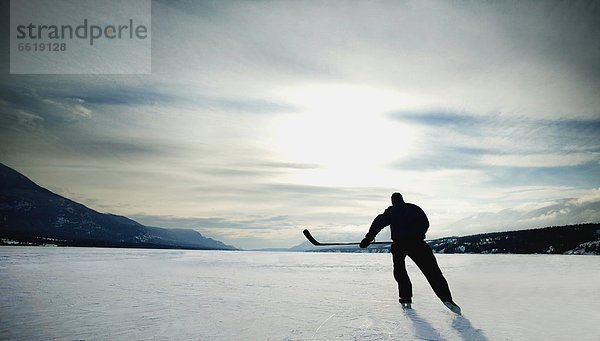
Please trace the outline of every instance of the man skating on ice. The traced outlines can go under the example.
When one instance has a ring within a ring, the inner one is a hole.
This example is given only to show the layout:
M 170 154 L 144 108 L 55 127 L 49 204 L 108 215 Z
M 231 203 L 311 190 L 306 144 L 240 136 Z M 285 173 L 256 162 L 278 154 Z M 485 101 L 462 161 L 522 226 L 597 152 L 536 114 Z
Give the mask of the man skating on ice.
M 425 234 L 429 226 L 429 222 L 425 213 L 419 206 L 409 203 L 405 203 L 401 193 L 394 193 L 391 198 L 392 205 L 375 218 L 367 234 L 360 244 L 360 248 L 366 248 L 383 228 L 389 225 L 391 229 L 392 244 L 391 251 L 393 257 L 394 277 L 398 284 L 400 302 L 404 308 L 410 308 L 412 301 L 412 284 L 405 267 L 405 260 L 406 256 L 410 257 L 423 273 L 431 286 L 435 293 L 446 306 L 455 313 L 460 314 L 460 307 L 454 303 L 447 282 L 442 273 L 431 249 L 425 241 Z

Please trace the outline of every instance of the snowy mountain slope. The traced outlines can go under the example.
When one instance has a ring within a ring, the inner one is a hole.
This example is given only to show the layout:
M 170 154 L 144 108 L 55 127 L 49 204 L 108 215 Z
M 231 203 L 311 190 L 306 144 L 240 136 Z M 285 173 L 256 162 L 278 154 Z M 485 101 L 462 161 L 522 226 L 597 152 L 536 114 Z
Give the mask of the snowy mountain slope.
M 566 254 L 585 255 L 600 255 L 600 240 L 595 240 L 597 241 L 586 242 L 581 244 L 577 247 L 573 249 L 566 252 Z
M 506 253 L 529 254 L 543 253 L 554 254 L 569 254 L 578 253 L 573 250 L 584 248 L 587 243 L 600 241 L 600 224 L 583 224 L 577 225 L 562 226 L 516 231 L 489 233 L 469 236 L 444 238 L 428 241 L 433 250 L 438 253 Z M 587 254 L 599 254 L 597 248 L 587 248 Z
M 126 217 L 100 213 L 83 205 L 63 197 L 39 186 L 18 172 L 0 163 L 0 238 L 35 244 L 51 243 L 61 245 L 88 246 L 181 248 L 214 249 L 235 249 L 232 247 L 203 236 L 196 231 L 180 229 L 167 229 L 145 226 Z

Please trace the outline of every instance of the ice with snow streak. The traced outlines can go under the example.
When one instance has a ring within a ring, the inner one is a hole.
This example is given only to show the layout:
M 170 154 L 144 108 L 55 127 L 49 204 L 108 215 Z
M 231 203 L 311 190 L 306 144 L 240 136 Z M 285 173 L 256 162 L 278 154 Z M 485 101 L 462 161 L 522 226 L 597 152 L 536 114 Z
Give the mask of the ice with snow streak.
M 596 340 L 600 339 L 598 304 L 600 300 L 600 257 L 570 255 L 437 255 L 439 263 L 450 284 L 455 300 L 463 308 L 463 316 L 454 315 L 439 302 L 416 266 L 408 261 L 408 270 L 414 285 L 413 310 L 402 310 L 397 301 L 390 254 L 366 254 L 243 252 L 19 247 L 0 247 L 0 339 L 87 339 L 142 340 L 148 339 L 193 340 L 411 340 Z

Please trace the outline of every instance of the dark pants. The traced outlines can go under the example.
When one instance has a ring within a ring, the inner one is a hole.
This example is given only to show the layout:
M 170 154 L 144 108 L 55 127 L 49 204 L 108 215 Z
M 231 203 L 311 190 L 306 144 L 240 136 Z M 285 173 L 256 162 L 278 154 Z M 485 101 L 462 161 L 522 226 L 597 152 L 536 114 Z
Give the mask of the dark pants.
M 422 240 L 403 240 L 392 244 L 391 252 L 393 257 L 394 271 L 394 277 L 398 284 L 399 295 L 401 303 L 410 303 L 412 300 L 412 284 L 405 267 L 405 260 L 406 256 L 410 257 L 419 268 L 425 276 L 435 293 L 443 302 L 452 300 L 448 284 L 439 267 L 432 251 L 428 244 Z

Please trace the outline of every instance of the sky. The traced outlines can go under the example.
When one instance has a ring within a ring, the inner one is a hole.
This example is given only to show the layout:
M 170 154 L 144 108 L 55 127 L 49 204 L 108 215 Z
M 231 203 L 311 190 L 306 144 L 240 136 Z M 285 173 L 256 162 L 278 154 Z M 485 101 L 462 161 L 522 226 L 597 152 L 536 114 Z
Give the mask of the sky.
M 374 217 L 390 205 L 390 195 L 396 191 L 425 210 L 431 223 L 429 238 L 600 221 L 600 4 L 596 2 L 520 1 L 280 1 L 152 1 L 151 75 L 9 75 L 9 50 L 2 49 L 0 87 L 0 162 L 18 170 L 42 186 L 102 212 L 125 215 L 149 226 L 192 228 L 209 237 L 243 248 L 291 247 L 304 241 L 301 230 L 308 227 L 319 240 L 358 241 L 365 235 Z M 2 40 L 5 47 L 9 38 L 8 1 L 2 1 Z M 377 240 L 389 239 L 388 231 L 381 233 Z

